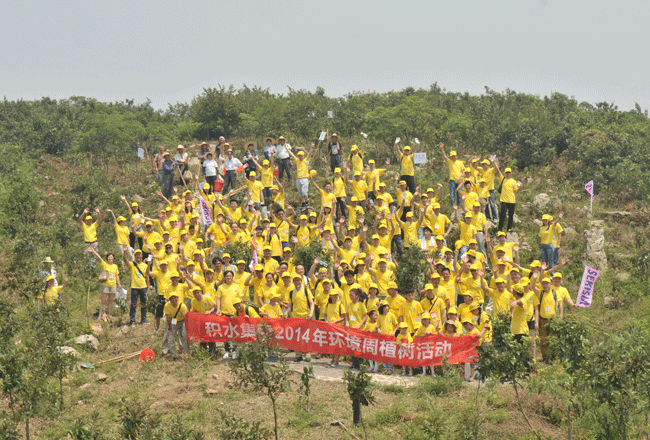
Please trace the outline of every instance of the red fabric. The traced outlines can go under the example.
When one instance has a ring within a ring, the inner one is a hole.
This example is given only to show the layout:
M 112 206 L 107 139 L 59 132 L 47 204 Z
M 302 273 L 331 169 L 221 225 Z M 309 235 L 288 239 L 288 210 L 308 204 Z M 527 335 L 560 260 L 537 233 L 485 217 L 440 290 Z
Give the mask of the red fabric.
M 396 345 L 395 337 L 367 331 L 354 329 L 346 330 L 343 326 L 320 321 L 294 318 L 277 318 L 265 320 L 276 330 L 279 345 L 283 348 L 301 352 L 348 355 L 378 361 L 383 363 L 410 366 L 441 365 L 445 357 L 449 363 L 472 362 L 477 356 L 475 348 L 479 337 L 473 336 L 446 337 L 439 335 L 431 335 L 419 338 L 414 338 L 413 349 L 408 351 Z M 239 317 L 234 318 L 196 313 L 187 313 L 185 321 L 188 339 L 195 342 L 227 342 L 233 339 L 238 342 L 252 341 L 257 327 L 264 319 Z

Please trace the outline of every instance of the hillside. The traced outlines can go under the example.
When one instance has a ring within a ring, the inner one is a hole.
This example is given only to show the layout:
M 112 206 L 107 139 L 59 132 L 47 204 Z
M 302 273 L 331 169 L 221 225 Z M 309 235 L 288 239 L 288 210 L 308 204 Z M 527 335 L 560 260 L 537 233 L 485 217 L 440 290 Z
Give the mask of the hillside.
M 0 233 L 6 245 L 0 251 L 1 304 L 16 312 L 17 331 L 6 339 L 17 347 L 33 335 L 34 298 L 43 287 L 37 273 L 44 258 L 50 256 L 71 284 L 64 290 L 62 315 L 66 324 L 62 340 L 90 333 L 99 299 L 97 273 L 82 255 L 83 236 L 75 224 L 84 207 L 110 208 L 125 215 L 127 210 L 119 196 L 138 201 L 146 214 L 157 212 L 161 206 L 151 162 L 152 147 L 163 141 L 169 148 L 183 140 L 194 155 L 198 139 L 216 143 L 214 133 L 226 133 L 237 150 L 249 139 L 261 139 L 270 129 L 281 128 L 294 146 L 305 147 L 314 133 L 328 125 L 341 133 L 343 145 L 361 144 L 360 129 L 370 134 L 366 159 L 396 159 L 390 143 L 396 136 L 421 138 L 429 162 L 416 168 L 416 184 L 424 188 L 443 184 L 441 205 L 449 211 L 448 172 L 436 143 L 443 140 L 458 149 L 462 159 L 496 153 L 501 167 L 514 166 L 517 179 L 524 183 L 517 202 L 515 229 L 526 233 L 520 253 L 522 267 L 539 258 L 538 223 L 542 214 L 563 215 L 565 231 L 561 255 L 571 261 L 562 269 L 564 285 L 575 300 L 585 263 L 601 266 L 592 307 L 568 311 L 566 315 L 587 327 L 589 342 L 611 348 L 611 369 L 626 389 L 633 354 L 619 348 L 633 340 L 641 341 L 635 349 L 644 350 L 650 325 L 647 276 L 650 214 L 646 186 L 648 150 L 644 143 L 650 124 L 642 112 L 621 113 L 611 106 L 578 104 L 558 94 L 545 99 L 512 93 L 487 93 L 482 97 L 455 96 L 433 89 L 378 95 L 365 94 L 334 102 L 322 94 L 303 92 L 254 100 L 263 91 L 208 90 L 188 108 L 158 115 L 145 105 L 105 104 L 73 97 L 69 102 L 2 103 L 0 138 L 4 155 L 16 159 L 0 164 Z M 112 322 L 103 323 L 97 351 L 77 346 L 81 360 L 95 364 L 95 370 L 72 369 L 63 380 L 63 410 L 56 404 L 34 407 L 31 428 L 33 438 L 65 438 L 72 429 L 72 438 L 118 438 L 125 408 L 148 407 L 150 416 L 160 417 L 165 430 L 178 430 L 176 438 L 192 438 L 189 429 L 201 430 L 207 438 L 218 438 L 211 428 L 224 419 L 219 411 L 272 428 L 272 413 L 266 396 L 234 388 L 228 361 L 211 361 L 199 352 L 174 359 L 162 357 L 160 336 L 149 326 L 136 326 L 123 335 L 129 312 L 121 308 Z M 363 408 L 368 438 L 534 438 L 524 422 L 511 387 L 489 380 L 477 390 L 477 381 L 466 386 L 451 377 L 419 381 L 413 386 L 377 385 L 375 405 Z M 292 373 L 293 390 L 279 398 L 281 438 L 352 438 L 331 421 L 341 420 L 361 439 L 364 435 L 362 428 L 354 428 L 345 383 L 313 380 L 309 412 L 298 401 L 299 374 Z M 524 410 L 544 438 L 567 438 L 566 392 L 530 382 L 523 389 Z M 639 432 L 646 424 L 639 416 L 650 403 L 642 390 L 638 395 L 610 402 L 591 395 L 574 408 L 573 435 L 580 439 L 603 433 L 593 414 L 626 410 L 630 416 L 630 432 Z M 211 114 L 222 126 L 209 126 L 202 104 L 217 97 L 238 104 L 230 114 Z M 299 111 L 317 104 L 324 109 L 333 106 L 340 119 L 311 121 L 298 117 Z M 97 232 L 101 253 L 112 250 L 116 235 L 106 214 Z M 151 363 L 142 363 L 136 358 L 99 365 L 99 362 L 145 348 L 152 348 L 158 357 Z M 311 167 L 318 170 L 317 184 L 332 179 L 323 145 L 319 146 Z M 540 364 L 532 376 L 563 384 L 562 367 Z M 0 431 L 10 438 L 9 396 L 5 394 L 1 405 L 7 414 Z M 267 125 L 273 106 L 285 106 L 281 125 Z M 294 184 L 284 182 L 286 202 L 295 205 L 300 201 Z M 597 190 L 591 213 L 584 184 L 593 178 Z M 392 164 L 383 179 L 391 186 L 398 169 Z M 421 426 L 440 426 L 441 435 L 426 434 Z M 410 111 L 426 110 L 426 119 L 412 120 Z M 7 374 L 8 351 L 0 355 L 3 375 Z M 310 206 L 319 206 L 319 194 L 310 190 Z M 146 148 L 145 160 L 135 158 L 136 147 Z M 20 415 L 18 435 L 25 435 L 24 415 Z M 587 377 L 587 368 L 573 376 Z M 459 236 L 455 226 L 450 237 Z

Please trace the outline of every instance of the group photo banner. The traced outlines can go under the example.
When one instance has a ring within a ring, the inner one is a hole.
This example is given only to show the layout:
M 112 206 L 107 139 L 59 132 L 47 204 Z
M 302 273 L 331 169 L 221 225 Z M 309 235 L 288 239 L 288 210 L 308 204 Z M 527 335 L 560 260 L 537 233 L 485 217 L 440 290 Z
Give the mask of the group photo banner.
M 389 364 L 413 367 L 442 365 L 445 358 L 450 363 L 475 362 L 477 355 L 475 347 L 479 337 L 471 336 L 448 337 L 440 335 L 430 335 L 413 339 L 413 349 L 409 350 L 397 345 L 395 337 L 357 329 L 347 329 L 342 325 L 328 323 L 321 321 L 297 318 L 280 318 L 268 319 L 241 317 L 230 317 L 189 312 L 185 320 L 188 340 L 195 342 L 228 342 L 234 340 L 238 342 L 248 342 L 254 339 L 258 325 L 265 321 L 275 330 L 278 343 L 282 348 L 299 352 L 347 355 L 381 362 Z

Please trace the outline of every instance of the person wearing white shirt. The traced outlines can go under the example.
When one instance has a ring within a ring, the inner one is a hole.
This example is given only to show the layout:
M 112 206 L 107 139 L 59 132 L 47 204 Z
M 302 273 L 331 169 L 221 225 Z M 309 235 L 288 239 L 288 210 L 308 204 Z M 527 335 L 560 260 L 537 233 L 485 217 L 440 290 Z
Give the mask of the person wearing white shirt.
M 278 161 L 279 167 L 279 172 L 278 181 L 283 177 L 285 170 L 286 172 L 288 181 L 292 181 L 291 164 L 291 158 L 289 152 L 291 150 L 291 146 L 287 142 L 283 135 L 278 138 L 278 144 L 276 147 L 276 156 L 275 156 Z
M 234 157 L 232 148 L 228 147 L 228 149 L 226 152 L 226 158 L 224 162 L 224 166 L 226 173 L 224 181 L 224 185 L 222 191 L 222 195 L 227 195 L 229 186 L 234 190 L 236 186 L 236 182 L 237 172 L 238 168 L 242 166 L 242 162 L 238 158 Z
M 184 172 L 188 169 L 189 154 L 185 151 L 185 147 L 182 145 L 178 145 L 177 152 L 174 157 L 174 161 L 178 167 L 181 178 L 181 183 L 182 181 Z

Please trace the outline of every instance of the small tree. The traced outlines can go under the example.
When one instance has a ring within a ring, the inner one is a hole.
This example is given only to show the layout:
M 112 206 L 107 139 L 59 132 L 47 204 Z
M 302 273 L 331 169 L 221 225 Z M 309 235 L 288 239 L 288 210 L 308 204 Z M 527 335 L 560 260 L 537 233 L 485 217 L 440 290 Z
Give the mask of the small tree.
M 314 242 L 311 242 L 309 246 L 297 246 L 294 253 L 294 265 L 303 265 L 307 271 L 314 262 L 315 259 L 319 257 L 321 261 L 330 264 L 332 261 L 332 257 L 330 253 L 324 251 L 319 240 Z
M 314 378 L 313 365 L 303 367 L 303 372 L 301 375 L 301 382 L 298 390 L 300 394 L 299 399 L 299 403 L 304 407 L 305 411 L 309 411 L 310 386 L 311 386 L 310 379 Z
M 419 291 L 422 286 L 423 274 L 426 272 L 427 264 L 422 255 L 419 246 L 411 246 L 409 249 L 404 251 L 402 257 L 399 261 L 399 265 L 395 271 L 395 277 L 397 285 L 402 289 L 413 289 Z
M 345 370 L 343 379 L 347 382 L 347 387 L 348 393 L 352 402 L 353 416 L 353 422 L 355 425 L 362 424 L 364 430 L 364 434 L 367 438 L 365 431 L 365 424 L 363 424 L 361 406 L 374 405 L 375 399 L 372 393 L 371 378 L 366 372 L 367 368 L 363 364 L 360 369 L 356 374 L 349 370 Z
M 236 348 L 238 355 L 236 360 L 231 363 L 230 370 L 235 379 L 235 385 L 240 386 L 250 387 L 255 391 L 261 391 L 267 394 L 271 401 L 274 415 L 274 431 L 276 440 L 278 439 L 278 426 L 276 401 L 280 394 L 290 389 L 290 369 L 275 338 L 275 330 L 263 321 L 257 328 L 253 342 L 236 344 Z M 277 359 L 276 363 L 269 363 L 267 359 Z
M 513 387 L 517 400 L 519 410 L 533 433 L 541 440 L 540 436 L 533 427 L 524 410 L 519 393 L 523 381 L 529 374 L 533 366 L 530 338 L 525 337 L 522 342 L 516 341 L 510 330 L 509 320 L 505 316 L 501 315 L 493 319 L 492 325 L 493 331 L 493 338 L 492 342 L 477 347 L 478 357 L 477 369 L 480 373 L 482 378 L 494 378 L 503 383 L 509 382 Z

